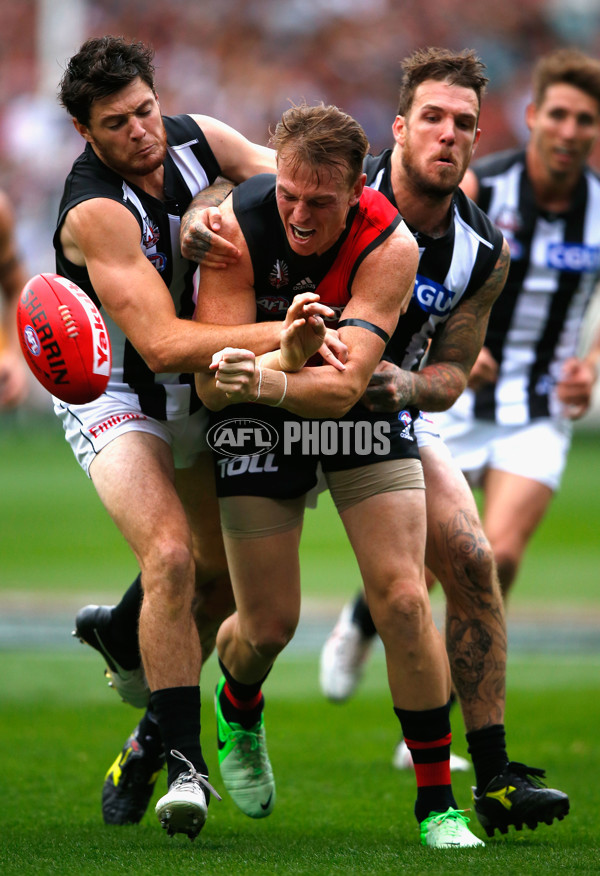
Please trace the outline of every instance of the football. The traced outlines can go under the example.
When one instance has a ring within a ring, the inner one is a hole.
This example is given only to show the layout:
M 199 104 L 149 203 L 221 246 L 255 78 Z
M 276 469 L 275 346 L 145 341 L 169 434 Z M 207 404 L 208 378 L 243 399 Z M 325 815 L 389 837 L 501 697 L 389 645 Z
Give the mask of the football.
M 98 398 L 106 389 L 111 369 L 111 349 L 109 335 L 102 315 L 88 295 L 73 282 L 57 274 L 44 273 L 33 276 L 25 285 L 18 300 L 17 315 L 18 334 L 23 353 L 31 371 L 42 385 L 56 397 L 68 403 L 83 404 Z

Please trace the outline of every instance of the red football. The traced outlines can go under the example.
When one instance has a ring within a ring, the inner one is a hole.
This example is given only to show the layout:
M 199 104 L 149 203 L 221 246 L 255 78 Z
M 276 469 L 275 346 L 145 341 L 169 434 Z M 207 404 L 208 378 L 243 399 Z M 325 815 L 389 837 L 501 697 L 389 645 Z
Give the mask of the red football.
M 48 391 L 65 402 L 80 404 L 91 402 L 103 393 L 107 385 L 111 368 L 111 349 L 109 337 L 103 317 L 88 295 L 73 282 L 57 274 L 45 273 L 33 276 L 25 285 L 21 293 L 17 310 L 18 333 L 23 354 L 33 374 Z

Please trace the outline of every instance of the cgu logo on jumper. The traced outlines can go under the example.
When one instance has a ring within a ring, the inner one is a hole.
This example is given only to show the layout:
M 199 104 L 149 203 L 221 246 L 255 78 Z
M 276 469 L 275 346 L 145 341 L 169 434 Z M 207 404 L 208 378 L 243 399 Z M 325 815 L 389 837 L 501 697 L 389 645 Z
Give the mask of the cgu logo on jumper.
M 266 422 L 251 418 L 240 418 L 236 419 L 230 419 L 214 425 L 207 432 L 207 442 L 212 450 L 219 454 L 231 457 L 252 456 L 258 456 L 268 453 L 278 444 L 279 437 L 275 429 Z
M 413 294 L 422 310 L 438 316 L 445 316 L 451 308 L 455 293 L 442 285 L 417 273 Z
M 575 272 L 597 272 L 600 268 L 600 247 L 596 245 L 588 245 L 577 243 L 557 243 L 548 245 L 547 254 L 547 266 L 560 271 Z

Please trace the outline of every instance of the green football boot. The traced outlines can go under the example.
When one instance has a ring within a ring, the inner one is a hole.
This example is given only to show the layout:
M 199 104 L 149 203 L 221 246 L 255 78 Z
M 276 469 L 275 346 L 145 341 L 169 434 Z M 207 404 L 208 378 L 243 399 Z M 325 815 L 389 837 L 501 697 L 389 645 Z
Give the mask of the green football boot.
M 238 807 L 248 816 L 254 818 L 262 818 L 268 816 L 274 808 L 276 795 L 274 778 L 266 747 L 266 739 L 263 715 L 251 730 L 246 730 L 240 724 L 227 722 L 220 708 L 220 695 L 226 680 L 222 677 L 216 688 L 215 705 L 217 725 L 218 758 L 222 778 L 225 787 Z

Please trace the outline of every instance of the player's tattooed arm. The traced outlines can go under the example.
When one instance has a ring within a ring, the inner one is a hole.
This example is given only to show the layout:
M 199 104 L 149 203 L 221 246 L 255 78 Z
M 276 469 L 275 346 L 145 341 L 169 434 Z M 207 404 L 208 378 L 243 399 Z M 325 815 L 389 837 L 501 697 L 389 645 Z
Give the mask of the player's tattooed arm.
M 219 177 L 213 184 L 197 194 L 191 202 L 181 221 L 180 234 L 180 242 L 182 254 L 187 259 L 200 263 L 205 267 L 222 268 L 236 260 L 240 256 L 237 248 L 220 236 L 221 220 L 219 206 L 234 188 L 234 183 Z
M 504 287 L 510 260 L 508 245 L 504 242 L 499 258 L 488 279 L 474 295 L 459 304 L 432 340 L 425 367 L 415 375 L 415 404 L 423 410 L 436 411 L 445 410 L 453 404 L 465 388 L 469 375 L 483 344 L 492 307 Z
M 363 400 L 370 409 L 390 411 L 411 405 L 425 411 L 441 411 L 450 408 L 465 388 L 472 367 L 483 345 L 491 309 L 505 284 L 510 258 L 508 245 L 504 242 L 499 258 L 486 283 L 472 296 L 458 305 L 446 322 L 440 325 L 432 339 L 425 366 L 418 372 L 407 371 L 387 362 L 382 362 L 373 376 Z

